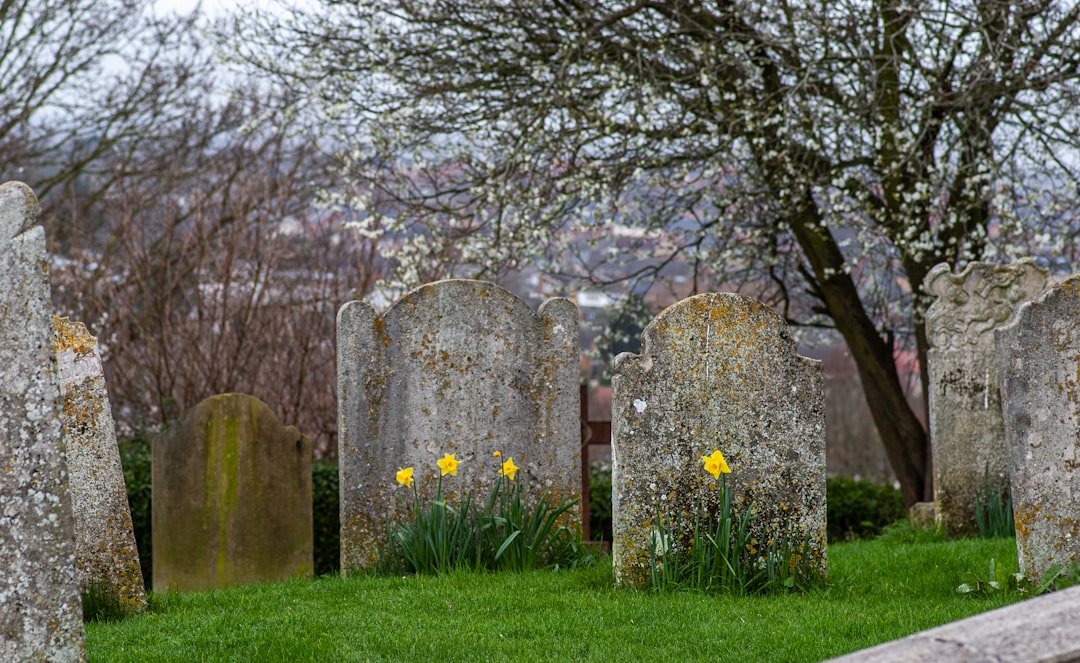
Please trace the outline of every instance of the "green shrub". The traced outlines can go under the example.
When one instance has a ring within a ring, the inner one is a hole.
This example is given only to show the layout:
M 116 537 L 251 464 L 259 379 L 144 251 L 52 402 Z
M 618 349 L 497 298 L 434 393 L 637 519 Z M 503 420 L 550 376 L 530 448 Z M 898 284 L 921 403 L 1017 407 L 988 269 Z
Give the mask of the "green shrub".
M 151 529 L 152 517 L 151 462 L 152 455 L 150 441 L 145 439 L 135 439 L 122 442 L 118 445 L 134 532 L 144 584 L 147 589 L 151 589 L 152 575 L 152 533 Z
M 315 575 L 334 574 L 340 572 L 340 548 L 339 481 L 338 465 L 332 463 L 314 462 L 312 466 L 313 537 Z
M 880 534 L 884 527 L 895 521 L 905 518 L 906 514 L 900 491 L 893 487 L 838 476 L 827 478 L 827 525 L 828 539 L 833 542 L 871 537 Z
M 590 532 L 592 540 L 612 541 L 612 498 L 611 465 L 607 463 L 603 464 L 595 463 L 590 466 L 589 479 L 589 515 Z

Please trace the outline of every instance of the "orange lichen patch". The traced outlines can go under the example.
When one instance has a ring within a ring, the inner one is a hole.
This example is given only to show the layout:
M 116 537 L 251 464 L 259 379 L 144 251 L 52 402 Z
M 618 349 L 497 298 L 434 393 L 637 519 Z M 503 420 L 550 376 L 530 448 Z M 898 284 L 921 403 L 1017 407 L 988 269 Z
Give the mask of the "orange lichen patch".
M 96 338 L 90 335 L 84 324 L 80 322 L 74 322 L 64 317 L 53 316 L 54 346 L 57 353 L 70 350 L 79 355 L 86 355 L 94 351 L 97 343 Z
M 1032 525 L 1037 519 L 1041 510 L 1041 505 L 1021 504 L 1017 504 L 1014 510 L 1014 520 L 1017 534 L 1025 540 L 1031 535 L 1032 529 Z
M 83 425 L 90 424 L 100 417 L 104 409 L 104 403 L 100 400 L 85 394 L 81 395 L 73 388 L 69 388 L 63 402 L 62 406 L 65 419 L 65 429 L 69 422 Z

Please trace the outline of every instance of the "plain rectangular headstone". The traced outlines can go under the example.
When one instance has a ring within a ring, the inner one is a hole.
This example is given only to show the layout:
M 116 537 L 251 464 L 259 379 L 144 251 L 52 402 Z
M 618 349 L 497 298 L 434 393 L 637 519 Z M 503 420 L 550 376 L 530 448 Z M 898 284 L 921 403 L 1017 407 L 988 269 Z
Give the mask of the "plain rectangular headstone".
M 987 488 L 1005 494 L 1009 483 L 1005 433 L 994 353 L 994 330 L 1011 322 L 1020 304 L 1038 297 L 1050 283 L 1050 275 L 1029 258 L 1007 266 L 973 261 L 960 274 L 952 274 L 948 264 L 939 264 L 926 276 L 924 289 L 937 297 L 925 313 L 928 342 L 929 416 L 932 445 L 937 523 L 952 537 L 976 534 L 975 507 L 977 497 Z
M 774 311 L 752 299 L 729 293 L 707 293 L 684 300 L 663 311 L 643 330 L 641 355 L 623 354 L 614 360 L 612 427 L 613 549 L 616 583 L 623 586 L 645 586 L 650 580 L 651 557 L 658 523 L 682 522 L 682 536 L 669 545 L 676 550 L 688 543 L 698 508 L 714 514 L 718 507 L 717 481 L 705 472 L 701 458 L 719 449 L 732 471 L 725 477 L 736 511 L 752 509 L 756 516 L 751 529 L 761 546 L 780 535 L 808 544 L 806 564 L 826 575 L 824 404 L 821 363 L 799 356 L 787 325 Z
M 1037 301 L 1023 304 L 1013 324 L 996 331 L 996 353 L 1008 453 L 1018 554 L 1022 572 L 1037 580 L 1052 564 L 1080 563 L 1080 385 L 1080 276 L 1073 276 L 1054 285 Z
M 59 413 L 59 390 L 52 340 L 52 318 L 48 264 L 43 227 L 37 225 L 38 203 L 32 191 L 23 184 L 10 182 L 0 186 L 0 446 L 0 661 L 85 661 L 84 633 L 75 554 L 74 531 Z
M 114 597 L 122 608 L 141 611 L 147 603 L 110 404 L 95 337 L 90 335 L 84 324 L 64 318 L 53 317 L 53 330 L 62 399 L 61 417 L 63 438 L 66 451 L 76 539 L 76 557 L 82 589 Z
M 282 426 L 271 408 L 255 397 L 239 394 L 222 394 L 202 401 L 152 443 L 152 567 L 154 591 L 195 591 L 313 576 L 313 551 L 311 442 L 291 426 Z
M 405 519 L 412 502 L 394 480 L 398 468 L 414 467 L 416 485 L 422 494 L 433 494 L 438 472 L 437 460 L 450 453 L 460 461 L 457 477 L 448 477 L 443 488 L 452 503 L 470 492 L 484 500 L 499 475 L 495 450 L 522 468 L 518 476 L 534 497 L 546 489 L 555 500 L 579 498 L 581 469 L 578 381 L 578 319 L 575 305 L 561 297 L 547 301 L 535 313 L 526 303 L 497 285 L 471 280 L 445 280 L 410 291 L 381 317 L 364 301 L 346 303 L 338 313 L 339 460 L 341 496 L 341 572 L 375 567 L 388 522 Z M 578 509 L 571 524 L 578 525 Z

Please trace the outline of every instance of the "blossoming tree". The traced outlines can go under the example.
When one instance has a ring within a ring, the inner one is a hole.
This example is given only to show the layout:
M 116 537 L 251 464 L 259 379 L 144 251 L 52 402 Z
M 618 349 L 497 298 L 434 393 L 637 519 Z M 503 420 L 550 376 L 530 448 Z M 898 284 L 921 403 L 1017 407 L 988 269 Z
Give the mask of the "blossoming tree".
M 397 281 L 410 285 L 465 265 L 470 274 L 491 276 L 524 265 L 603 280 L 661 281 L 675 262 L 686 266 L 695 289 L 735 283 L 777 307 L 793 323 L 833 328 L 843 337 L 856 361 L 870 408 L 908 504 L 930 495 L 928 434 L 905 397 L 895 360 L 903 349 L 925 358 L 922 279 L 935 264 L 1004 258 L 1038 248 L 1062 255 L 1073 251 L 1080 57 L 1080 6 L 1070 2 L 986 0 L 834 0 L 743 1 L 392 0 L 352 3 L 324 1 L 274 13 L 250 14 L 236 31 L 235 56 L 309 91 L 327 125 L 338 129 L 345 185 L 331 198 L 363 213 L 355 232 L 392 237 Z

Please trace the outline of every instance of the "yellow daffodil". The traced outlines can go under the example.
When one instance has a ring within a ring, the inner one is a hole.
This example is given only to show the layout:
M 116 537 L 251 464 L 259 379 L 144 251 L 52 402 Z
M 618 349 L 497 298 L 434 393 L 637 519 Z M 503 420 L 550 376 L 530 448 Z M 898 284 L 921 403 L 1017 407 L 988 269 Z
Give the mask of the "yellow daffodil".
M 520 468 L 514 465 L 513 458 L 511 457 L 503 463 L 500 473 L 512 480 L 515 478 L 516 473 Z
M 730 473 L 730 469 L 725 460 L 722 454 L 718 449 L 714 449 L 713 453 L 709 456 L 704 456 L 701 458 L 704 463 L 704 469 L 716 478 L 722 473 Z
M 407 487 L 411 487 L 413 482 L 413 467 L 408 467 L 403 469 L 399 468 L 396 474 L 396 479 L 398 483 Z
M 455 458 L 454 454 L 446 454 L 443 458 L 437 461 L 437 464 L 441 471 L 441 476 L 444 476 L 448 474 L 452 476 L 456 476 L 457 469 L 460 462 Z
M 495 451 L 494 451 L 492 455 L 496 458 L 500 458 L 501 456 L 501 452 L 497 450 Z

